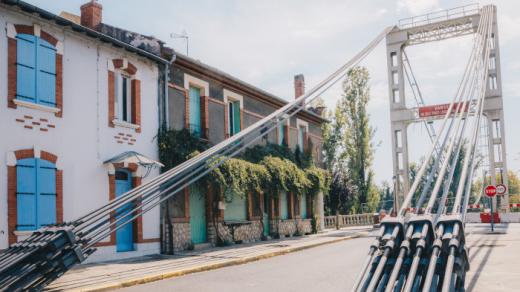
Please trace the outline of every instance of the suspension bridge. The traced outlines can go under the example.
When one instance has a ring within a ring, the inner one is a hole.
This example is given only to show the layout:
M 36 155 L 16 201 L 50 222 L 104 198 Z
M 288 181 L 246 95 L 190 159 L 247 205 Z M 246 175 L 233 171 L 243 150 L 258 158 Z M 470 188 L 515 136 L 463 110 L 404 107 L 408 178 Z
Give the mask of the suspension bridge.
M 96 252 L 96 244 L 207 174 L 230 158 L 235 156 L 289 119 L 346 76 L 348 71 L 368 56 L 380 42 L 386 39 L 388 59 L 389 93 L 391 102 L 392 136 L 397 196 L 395 215 L 382 220 L 379 234 L 373 243 L 367 247 L 369 252 L 352 291 L 464 291 L 465 273 L 469 270 L 468 253 L 465 238 L 465 218 L 478 159 L 477 151 L 485 119 L 490 119 L 501 127 L 501 139 L 488 138 L 490 150 L 498 144 L 501 148 L 501 156 L 505 157 L 503 117 L 501 100 L 496 15 L 496 6 L 489 5 L 481 7 L 467 7 L 429 15 L 425 18 L 412 18 L 385 29 L 351 59 L 305 94 L 235 135 L 142 185 L 113 200 L 109 203 L 73 221 L 40 229 L 25 240 L 14 244 L 0 255 L 0 289 L 14 291 L 42 289 Z M 472 49 L 465 66 L 464 73 L 450 103 L 442 107 L 438 114 L 425 116 L 425 102 L 405 51 L 405 46 L 473 34 Z M 411 122 L 424 122 L 432 143 L 413 182 L 409 182 L 408 153 L 406 126 Z M 491 155 L 487 164 L 494 183 L 496 170 L 507 173 L 505 160 Z M 405 79 L 411 88 L 417 107 L 405 108 Z M 463 158 L 461 173 L 457 178 L 454 174 L 458 158 Z M 436 130 L 429 121 L 433 118 L 440 120 L 440 127 Z M 501 207 L 508 207 L 506 195 Z M 467 142 L 466 151 L 462 151 L 465 138 Z M 456 188 L 455 194 L 450 194 L 450 187 Z

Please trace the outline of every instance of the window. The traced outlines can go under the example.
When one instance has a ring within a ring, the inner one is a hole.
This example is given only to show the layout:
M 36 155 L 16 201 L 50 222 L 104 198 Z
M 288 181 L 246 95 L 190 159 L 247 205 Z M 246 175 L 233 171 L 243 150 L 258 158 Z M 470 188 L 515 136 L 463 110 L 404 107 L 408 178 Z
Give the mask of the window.
M 16 169 L 17 181 L 17 230 L 24 231 L 30 231 L 35 230 L 43 226 L 54 224 L 56 223 L 56 168 L 54 164 L 50 162 L 36 158 L 26 158 L 17 161 Z
M 398 89 L 393 89 L 392 92 L 393 101 L 394 103 L 398 103 L 400 102 L 400 98 L 399 91 Z
M 289 194 L 285 192 L 280 192 L 280 207 L 279 205 L 280 211 L 280 219 L 285 220 L 285 219 L 289 219 L 289 211 L 288 196 Z
M 390 55 L 391 57 L 391 61 L 392 67 L 396 67 L 397 65 L 397 54 L 396 52 L 392 52 Z
M 189 124 L 190 130 L 194 135 L 199 136 L 201 135 L 201 102 L 200 104 L 201 89 L 193 86 L 189 86 Z
M 392 74 L 392 82 L 394 85 L 398 85 L 399 83 L 399 77 L 397 72 L 395 70 Z
M 305 138 L 306 128 L 302 126 L 299 126 L 298 131 L 298 146 L 301 151 L 304 151 L 305 142 Z
M 263 215 L 263 211 L 260 198 L 260 194 L 256 193 L 251 193 L 249 197 L 250 198 L 251 210 L 251 219 L 255 218 L 259 218 Z
M 240 195 L 238 194 L 233 194 L 231 201 L 226 201 L 226 207 L 224 211 L 224 220 L 247 220 L 247 212 L 246 199 Z
M 229 101 L 228 104 L 228 130 L 231 137 L 232 135 L 239 133 L 241 129 L 240 120 L 241 122 L 240 103 L 239 101 Z
M 300 205 L 302 200 L 302 196 L 296 194 L 292 194 L 294 212 L 293 215 L 294 216 L 293 218 L 299 215 L 300 215 Z
M 186 216 L 186 199 L 187 189 L 184 189 L 174 194 L 172 198 L 168 200 L 168 207 L 171 211 L 170 217 L 174 218 L 185 218 Z
M 16 99 L 46 106 L 56 107 L 56 48 L 48 42 L 40 38 L 33 35 L 23 34 L 16 34 L 17 45 L 16 58 L 17 62 L 16 69 L 17 74 L 16 78 Z
M 116 97 L 116 101 L 117 119 L 125 122 L 132 123 L 131 115 L 132 111 L 132 101 L 131 77 L 122 73 L 116 75 L 115 83 Z
M 305 195 L 300 198 L 300 205 L 301 217 L 302 219 L 306 219 L 307 217 L 307 205 L 308 195 Z
M 402 146 L 402 134 L 401 130 L 396 130 L 395 133 L 395 140 L 396 146 L 397 148 L 401 148 Z
M 288 144 L 286 140 L 285 133 L 285 127 L 284 122 L 283 122 L 279 124 L 278 129 L 278 143 L 279 145 Z

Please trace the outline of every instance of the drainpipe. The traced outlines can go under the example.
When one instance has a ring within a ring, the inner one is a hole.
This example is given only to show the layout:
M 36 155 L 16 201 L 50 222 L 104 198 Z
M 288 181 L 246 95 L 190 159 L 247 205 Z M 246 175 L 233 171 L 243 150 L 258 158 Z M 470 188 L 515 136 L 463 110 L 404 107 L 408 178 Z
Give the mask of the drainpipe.
M 168 90 L 169 78 L 170 68 L 175 60 L 176 60 L 176 55 L 174 51 L 173 54 L 171 58 L 167 63 L 163 63 L 165 67 L 163 72 L 164 88 L 163 87 L 164 93 L 164 97 L 162 105 L 163 109 L 163 118 L 164 120 L 159 122 L 159 124 L 161 128 L 160 130 L 164 130 L 169 128 L 169 122 L 168 101 L 169 103 L 168 94 Z

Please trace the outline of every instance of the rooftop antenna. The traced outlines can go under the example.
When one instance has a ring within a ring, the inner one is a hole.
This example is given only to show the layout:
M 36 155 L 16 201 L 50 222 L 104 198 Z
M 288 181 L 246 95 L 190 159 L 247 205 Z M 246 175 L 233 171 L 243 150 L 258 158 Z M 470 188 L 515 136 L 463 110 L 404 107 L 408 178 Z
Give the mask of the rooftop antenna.
M 171 33 L 170 36 L 173 39 L 179 39 L 177 38 L 185 39 L 186 43 L 186 55 L 189 55 L 189 37 L 186 31 L 187 30 L 183 30 L 181 34 L 175 33 Z

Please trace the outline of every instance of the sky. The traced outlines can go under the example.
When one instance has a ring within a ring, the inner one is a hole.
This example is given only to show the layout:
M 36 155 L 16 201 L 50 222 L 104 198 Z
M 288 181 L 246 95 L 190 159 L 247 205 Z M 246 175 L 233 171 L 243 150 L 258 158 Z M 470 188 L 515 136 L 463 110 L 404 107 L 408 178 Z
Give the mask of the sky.
M 310 89 L 351 58 L 388 25 L 396 25 L 400 19 L 474 3 L 484 4 L 491 3 L 497 5 L 506 131 L 507 162 L 510 170 L 520 171 L 520 138 L 515 129 L 515 124 L 520 124 L 520 116 L 516 112 L 520 107 L 520 84 L 519 80 L 520 60 L 514 53 L 520 52 L 520 1 L 514 0 L 479 1 L 429 0 L 332 0 L 325 1 L 279 0 L 246 1 L 234 0 L 155 0 L 151 1 L 133 0 L 99 0 L 103 7 L 103 22 L 147 35 L 152 35 L 164 41 L 179 52 L 186 54 L 187 47 L 185 39 L 171 38 L 171 34 L 187 34 L 189 38 L 189 56 L 222 70 L 236 77 L 288 100 L 294 99 L 293 76 L 300 73 L 305 75 L 306 87 Z M 465 62 L 469 58 L 471 36 L 409 47 L 407 52 L 426 104 L 447 103 L 454 94 L 461 79 Z M 383 42 L 361 64 L 370 70 L 371 99 L 368 106 L 371 126 L 376 129 L 374 140 L 376 146 L 373 166 L 376 182 L 391 181 L 392 175 L 389 105 L 386 68 L 386 49 Z M 409 127 L 408 134 L 411 161 L 418 161 L 429 146 L 429 139 L 423 124 L 414 124 Z M 87 0 L 25 0 L 30 3 L 57 14 L 64 10 L 79 15 L 79 7 Z M 333 107 L 342 94 L 339 85 L 332 88 L 322 96 L 329 107 Z M 410 96 L 406 104 L 413 105 Z

